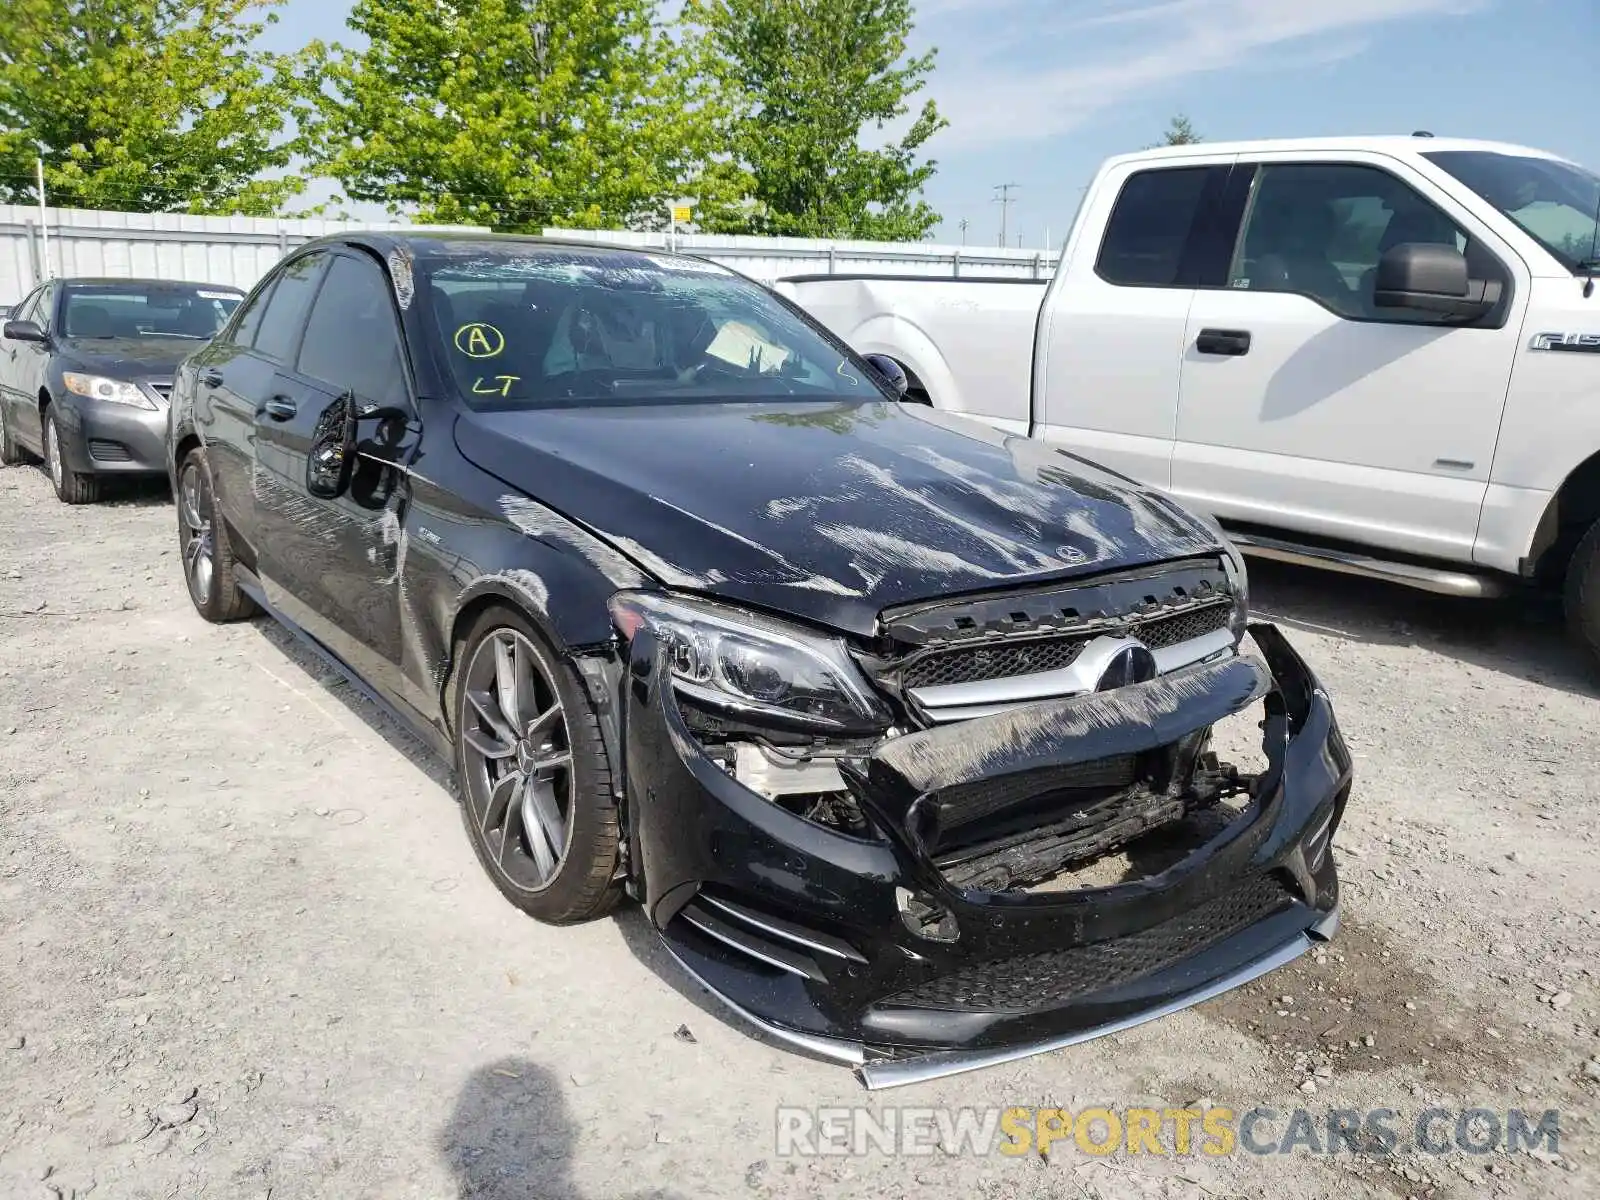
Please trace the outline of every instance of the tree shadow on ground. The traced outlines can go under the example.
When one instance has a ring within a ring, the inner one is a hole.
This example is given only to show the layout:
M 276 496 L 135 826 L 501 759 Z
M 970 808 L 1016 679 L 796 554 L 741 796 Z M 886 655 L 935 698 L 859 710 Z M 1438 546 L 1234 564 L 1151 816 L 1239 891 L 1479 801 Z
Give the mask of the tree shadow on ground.
M 449 1118 L 438 1136 L 437 1149 L 454 1176 L 457 1196 L 497 1200 L 584 1200 L 584 1194 L 572 1177 L 577 1142 L 587 1131 L 595 1145 L 604 1148 L 603 1130 L 588 1130 L 570 1113 L 562 1090 L 553 1072 L 528 1058 L 509 1056 L 476 1068 L 463 1085 Z M 648 1184 L 618 1200 L 683 1200 L 677 1192 Z M 617 1114 L 604 1114 L 605 1121 L 615 1120 Z

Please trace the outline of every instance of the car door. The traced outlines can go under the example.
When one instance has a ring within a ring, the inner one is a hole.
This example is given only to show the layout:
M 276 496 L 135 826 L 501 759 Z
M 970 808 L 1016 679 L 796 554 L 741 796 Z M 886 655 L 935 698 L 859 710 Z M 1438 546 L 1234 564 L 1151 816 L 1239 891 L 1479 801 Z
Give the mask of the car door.
M 1528 291 L 1527 268 L 1505 244 L 1418 173 L 1385 155 L 1355 153 L 1312 162 L 1271 155 L 1238 166 L 1253 178 L 1226 286 L 1198 291 L 1188 320 L 1171 486 L 1182 499 L 1225 519 L 1448 559 L 1469 560 L 1485 494 Z M 1495 311 L 1481 320 L 1454 324 L 1436 314 L 1377 307 L 1372 296 L 1378 261 L 1386 250 L 1405 243 L 1438 243 L 1464 250 L 1472 277 L 1500 282 L 1503 298 Z
M 7 338 L 0 338 L 0 403 L 5 406 L 4 418 L 13 436 L 20 436 L 24 444 L 32 445 L 36 438 L 21 427 L 25 424 L 31 429 L 37 426 L 37 403 L 25 404 L 18 361 L 20 352 L 27 343 Z M 31 320 L 34 303 L 42 293 L 43 287 L 31 291 L 14 309 L 8 321 Z M 35 410 L 31 415 L 21 412 L 24 406 Z
M 276 372 L 271 399 L 256 423 L 256 494 L 261 533 L 260 572 L 269 601 L 371 683 L 395 697 L 401 693 L 400 574 L 404 564 L 405 466 L 421 436 L 392 291 L 381 265 L 362 251 L 334 253 L 310 310 L 293 365 Z M 317 443 L 341 423 L 345 406 L 354 402 L 358 453 L 349 489 L 333 498 L 316 495 L 308 485 Z
M 1226 269 L 1216 249 L 1219 214 L 1226 202 L 1232 155 L 1196 156 L 1161 163 L 1133 162 L 1109 168 L 1085 203 L 1079 227 L 1086 231 L 1104 230 L 1097 245 L 1069 247 L 1062 277 L 1050 291 L 1042 321 L 1034 433 L 1148 483 L 1167 486 L 1177 410 L 1179 364 L 1189 311 L 1199 284 Z
M 16 403 L 7 418 L 15 417 L 15 423 L 11 426 L 20 441 L 43 453 L 43 432 L 38 398 L 42 389 L 46 388 L 49 363 L 53 349 L 49 339 L 53 332 L 55 301 L 60 289 L 56 283 L 47 283 L 40 290 L 22 319 L 31 320 L 47 334 L 46 342 L 7 342 L 16 351 L 9 364 L 9 371 Z
M 225 332 L 196 359 L 195 425 L 207 445 L 215 502 L 230 528 L 241 560 L 252 565 L 258 563 L 260 534 L 255 487 L 256 453 L 255 442 L 260 416 L 272 395 L 278 371 L 298 353 L 299 335 L 329 255 L 318 250 L 283 262 L 252 294 Z

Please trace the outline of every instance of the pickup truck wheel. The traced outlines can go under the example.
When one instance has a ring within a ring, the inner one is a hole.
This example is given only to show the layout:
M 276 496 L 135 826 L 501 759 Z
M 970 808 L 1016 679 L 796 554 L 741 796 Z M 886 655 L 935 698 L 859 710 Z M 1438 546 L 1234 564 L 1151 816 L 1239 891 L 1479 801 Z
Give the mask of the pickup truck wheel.
M 576 675 L 519 611 L 495 606 L 478 616 L 460 646 L 452 707 L 456 770 L 461 792 L 463 820 L 476 856 L 502 895 L 523 912 L 550 925 L 576 923 L 605 915 L 619 899 L 620 832 L 610 769 L 596 715 Z
M 1600 521 L 1596 521 L 1581 539 L 1570 561 L 1565 582 L 1565 612 L 1569 630 L 1574 639 L 1589 652 L 1596 664 L 1600 666 Z

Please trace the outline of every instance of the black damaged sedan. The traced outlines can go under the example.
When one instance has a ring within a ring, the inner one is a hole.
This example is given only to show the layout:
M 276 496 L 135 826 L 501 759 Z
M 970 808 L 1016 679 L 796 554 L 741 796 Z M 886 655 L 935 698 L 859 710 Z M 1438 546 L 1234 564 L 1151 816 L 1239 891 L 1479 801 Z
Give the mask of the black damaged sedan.
M 513 237 L 372 234 L 311 243 L 280 264 L 177 377 L 167 436 L 184 570 L 196 609 L 214 622 L 267 610 L 454 763 L 468 836 L 487 873 L 510 902 L 544 922 L 581 922 L 632 896 L 685 969 L 734 1009 L 793 1045 L 854 1065 L 871 1087 L 959 1071 L 1090 1038 L 1199 1001 L 1283 964 L 1337 927 L 1338 885 L 1330 846 L 1350 789 L 1350 761 L 1322 687 L 1274 627 L 1247 625 L 1245 570 L 1218 530 L 1151 491 L 1062 451 L 901 401 L 891 363 L 864 361 L 787 303 L 728 270 L 688 258 Z M 1261 721 L 1262 769 L 1230 768 L 1210 748 L 1214 725 L 1248 711 Z

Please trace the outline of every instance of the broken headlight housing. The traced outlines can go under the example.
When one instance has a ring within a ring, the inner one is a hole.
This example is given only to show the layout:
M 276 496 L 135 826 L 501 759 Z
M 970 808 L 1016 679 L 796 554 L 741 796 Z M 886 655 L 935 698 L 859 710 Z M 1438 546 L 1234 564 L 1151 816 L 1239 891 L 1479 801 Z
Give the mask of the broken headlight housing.
M 754 722 L 769 721 L 790 727 L 826 732 L 869 734 L 886 729 L 892 718 L 853 664 L 843 641 L 771 618 L 703 600 L 651 593 L 623 592 L 612 598 L 610 608 L 617 627 L 630 642 L 641 628 L 648 628 L 662 645 L 675 690 L 684 697 Z

